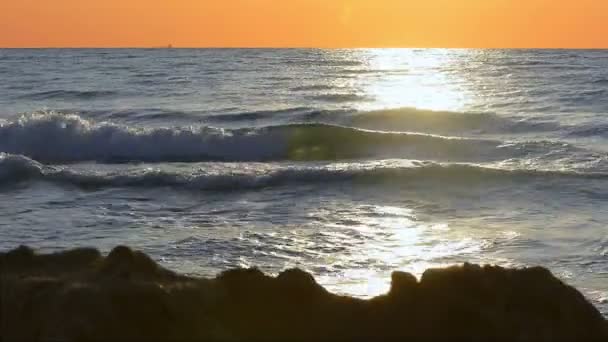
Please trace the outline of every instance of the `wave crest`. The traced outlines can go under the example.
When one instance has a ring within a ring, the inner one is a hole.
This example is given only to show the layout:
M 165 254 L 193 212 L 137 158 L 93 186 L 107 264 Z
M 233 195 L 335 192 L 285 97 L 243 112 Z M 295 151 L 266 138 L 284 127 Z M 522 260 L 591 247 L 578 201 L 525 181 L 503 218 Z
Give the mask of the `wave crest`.
M 211 160 L 272 159 L 282 152 L 283 148 L 274 144 L 270 136 L 265 137 L 247 132 L 231 132 L 221 129 L 208 127 L 158 128 L 141 128 L 118 125 L 105 122 L 97 123 L 77 116 L 58 113 L 35 113 L 0 125 L 0 151 L 16 154 L 21 154 L 43 162 L 103 161 L 108 162 L 137 161 L 200 161 Z
M 499 134 L 510 133 L 518 133 L 559 130 L 561 125 L 554 122 L 542 121 L 538 122 L 527 120 L 510 118 L 491 113 L 462 113 L 456 112 L 424 110 L 413 108 L 399 108 L 355 113 L 351 117 L 351 122 L 353 126 L 372 129 L 399 131 L 405 130 L 410 131 L 440 133 L 438 134 L 469 133 Z
M 0 152 L 0 183 L 10 182 L 39 177 L 43 175 L 42 171 L 44 167 L 43 165 L 22 155 L 14 155 Z
M 163 128 L 147 128 L 119 125 L 106 122 L 97 123 L 74 115 L 55 113 L 34 113 L 15 120 L 0 124 L 0 151 L 15 154 L 21 154 L 45 163 L 89 161 L 115 162 L 230 161 L 315 160 L 327 160 L 376 157 L 398 157 L 414 159 L 495 159 L 521 152 L 516 149 L 499 147 L 503 142 L 492 140 L 456 138 L 416 133 L 388 133 L 327 124 L 294 124 L 232 130 L 203 126 Z
M 473 186 L 484 186 L 484 181 L 499 182 L 524 182 L 538 180 L 546 183 L 552 179 L 560 180 L 564 178 L 600 179 L 608 179 L 608 173 L 558 170 L 542 170 L 531 168 L 503 168 L 499 165 L 492 166 L 466 163 L 440 163 L 410 160 L 389 160 L 355 163 L 335 163 L 320 165 L 311 165 L 249 164 L 245 166 L 238 164 L 227 165 L 223 163 L 200 167 L 201 165 L 183 168 L 177 167 L 121 167 L 108 172 L 85 170 L 63 166 L 45 166 L 27 157 L 2 153 L 0 157 L 0 184 L 14 183 L 18 181 L 39 180 L 82 187 L 171 187 L 194 190 L 243 190 L 299 184 L 318 184 L 332 182 L 345 182 L 372 183 L 391 182 L 391 184 L 420 184 L 425 181 L 437 182 L 449 184 L 469 184 Z M 526 163 L 519 163 L 517 167 L 524 167 Z

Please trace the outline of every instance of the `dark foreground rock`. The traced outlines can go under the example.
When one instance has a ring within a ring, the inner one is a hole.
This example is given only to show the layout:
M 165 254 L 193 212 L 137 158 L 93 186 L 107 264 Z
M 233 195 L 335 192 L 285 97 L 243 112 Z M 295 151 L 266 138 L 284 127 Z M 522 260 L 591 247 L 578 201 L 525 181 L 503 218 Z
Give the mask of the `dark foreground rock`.
M 161 267 L 144 254 L 125 247 L 117 247 L 106 258 L 94 249 L 77 249 L 55 254 L 37 255 L 29 248 L 21 247 L 7 253 L 0 253 L 0 341 L 71 340 L 99 341 L 118 340 L 398 340 L 507 340 L 514 341 L 561 340 L 606 340 L 606 322 L 600 313 L 575 289 L 563 283 L 544 268 L 506 269 L 500 267 L 471 265 L 427 270 L 419 281 L 408 273 L 393 272 L 391 289 L 388 294 L 368 300 L 364 300 L 331 294 L 318 284 L 310 274 L 297 269 L 288 270 L 275 277 L 267 276 L 255 269 L 236 269 L 225 272 L 213 279 L 197 279 L 178 275 Z

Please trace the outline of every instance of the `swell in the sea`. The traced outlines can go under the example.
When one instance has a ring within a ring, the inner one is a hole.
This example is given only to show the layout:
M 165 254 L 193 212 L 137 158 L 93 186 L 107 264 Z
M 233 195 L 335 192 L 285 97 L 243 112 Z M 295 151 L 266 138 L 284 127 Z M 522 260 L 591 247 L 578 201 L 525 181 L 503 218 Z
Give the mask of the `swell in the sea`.
M 69 100 L 89 100 L 99 98 L 105 98 L 115 96 L 119 94 L 118 92 L 106 90 L 79 90 L 81 91 L 73 90 L 52 90 L 50 91 L 35 92 L 25 95 L 21 97 L 22 99 L 33 100 L 50 100 L 54 99 Z
M 385 131 L 414 132 L 422 132 L 436 134 L 465 134 L 469 133 L 498 134 L 515 134 L 520 133 L 556 131 L 565 128 L 553 121 L 537 121 L 532 119 L 518 118 L 511 118 L 488 112 L 472 113 L 427 110 L 415 108 L 401 108 L 377 110 L 359 111 L 344 109 L 332 109 L 334 110 L 300 107 L 290 107 L 281 109 L 210 115 L 200 118 L 205 122 L 212 124 L 233 123 L 244 122 L 248 124 L 273 122 L 288 123 L 300 123 L 313 122 L 347 126 Z M 137 118 L 145 119 L 144 115 Z
M 456 184 L 463 181 L 472 180 L 480 184 L 485 180 L 495 182 L 504 181 L 508 182 L 515 181 L 520 182 L 555 179 L 559 180 L 572 179 L 608 179 L 608 173 L 554 170 L 546 170 L 499 167 L 499 165 L 486 165 L 455 163 L 441 163 L 417 161 L 389 160 L 355 163 L 334 163 L 318 165 L 287 165 L 275 164 L 270 167 L 257 167 L 253 165 L 241 170 L 216 168 L 208 168 L 198 163 L 187 169 L 168 169 L 146 166 L 133 166 L 110 172 L 90 171 L 81 170 L 67 166 L 51 166 L 42 164 L 25 156 L 0 153 L 0 185 L 14 184 L 16 182 L 45 181 L 82 187 L 158 187 L 171 186 L 185 189 L 204 190 L 243 190 L 299 184 L 318 184 L 331 182 L 354 181 L 365 183 L 394 182 L 401 183 L 427 181 L 446 182 L 450 184 Z
M 423 133 L 390 132 L 324 123 L 295 123 L 255 128 L 225 129 L 199 125 L 183 127 L 147 128 L 92 121 L 73 114 L 47 113 L 34 113 L 0 124 L 0 152 L 23 155 L 44 163 L 65 163 L 87 161 L 95 161 L 107 163 L 126 162 L 181 162 L 231 161 L 334 160 L 370 158 L 376 159 L 391 158 L 420 159 L 442 161 L 481 162 L 498 161 L 512 158 L 539 157 L 548 155 L 560 157 L 580 152 L 580 148 L 560 142 L 544 141 L 508 142 L 490 139 L 454 137 Z

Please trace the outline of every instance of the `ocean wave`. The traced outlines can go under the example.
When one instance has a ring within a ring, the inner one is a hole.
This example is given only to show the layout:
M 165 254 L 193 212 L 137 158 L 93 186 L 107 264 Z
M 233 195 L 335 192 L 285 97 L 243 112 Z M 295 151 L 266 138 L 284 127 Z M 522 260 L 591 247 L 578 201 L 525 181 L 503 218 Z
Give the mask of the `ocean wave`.
M 422 161 L 387 160 L 372 162 L 350 163 L 336 163 L 320 165 L 281 165 L 251 164 L 246 167 L 239 167 L 238 165 L 214 167 L 199 166 L 186 168 L 154 167 L 149 166 L 121 168 L 105 172 L 78 169 L 67 166 L 46 166 L 25 156 L 0 153 L 0 184 L 9 184 L 20 181 L 41 180 L 81 187 L 170 187 L 194 190 L 243 190 L 300 184 L 316 184 L 332 182 L 343 182 L 376 183 L 383 182 L 419 184 L 424 181 L 441 182 L 452 185 L 457 184 L 482 184 L 486 181 L 524 182 L 534 180 L 541 180 L 545 183 L 552 179 L 561 180 L 567 178 L 600 179 L 608 179 L 608 172 L 591 172 L 514 168 L 501 168 L 496 165 L 492 166 L 462 163 L 441 163 Z
M 602 123 L 593 123 L 591 124 L 587 124 L 574 126 L 569 129 L 566 136 L 571 137 L 579 138 L 598 136 L 608 136 L 608 124 Z
M 188 122 L 199 120 L 203 112 L 191 111 L 170 110 L 162 108 L 139 108 L 137 109 L 100 110 L 88 110 L 79 112 L 79 116 L 80 116 L 86 119 L 101 120 L 117 120 L 130 122 L 131 121 L 148 121 L 163 122 L 169 120 L 173 121 Z
M 592 81 L 593 84 L 606 85 L 608 85 L 608 78 L 598 78 L 600 79 L 596 79 Z
M 41 164 L 27 157 L 20 155 L 13 155 L 0 152 L 0 184 L 13 182 L 26 179 L 41 177 L 43 176 L 43 170 L 45 167 Z
M 252 122 L 267 124 L 314 124 L 319 123 L 392 132 L 413 132 L 446 135 L 476 136 L 486 134 L 503 135 L 545 132 L 559 132 L 569 128 L 555 121 L 503 116 L 495 113 L 485 112 L 474 113 L 426 110 L 415 108 L 400 108 L 376 110 L 322 109 L 310 107 L 297 106 L 276 109 L 258 110 L 239 112 L 209 113 L 202 111 L 172 111 L 160 108 L 148 108 L 108 112 L 104 111 L 88 111 L 80 113 L 85 117 L 100 120 L 114 119 L 128 122 L 165 121 L 170 122 L 177 119 L 187 122 L 235 126 L 251 126 Z
M 404 130 L 422 132 L 447 133 L 474 133 L 497 134 L 536 132 L 559 130 L 561 127 L 558 123 L 549 121 L 537 121 L 509 118 L 493 113 L 466 113 L 443 111 L 424 110 L 413 108 L 400 108 L 354 113 L 351 118 L 352 125 L 365 128 L 388 130 Z
M 466 135 L 491 134 L 510 134 L 557 131 L 563 129 L 562 125 L 554 121 L 541 121 L 521 118 L 507 117 L 492 113 L 470 113 L 426 110 L 415 108 L 401 108 L 378 110 L 360 111 L 345 109 L 320 109 L 304 107 L 293 107 L 281 109 L 210 115 L 200 117 L 204 122 L 215 123 L 227 122 L 234 123 L 258 120 L 266 120 L 276 122 L 307 123 L 322 123 L 393 132 L 413 132 L 437 134 L 462 134 Z
M 313 95 L 306 97 L 312 100 L 338 103 L 349 102 L 356 102 L 367 101 L 372 99 L 370 96 L 352 93 L 327 93 L 321 94 Z
M 289 107 L 282 109 L 253 111 L 224 114 L 220 114 L 208 115 L 200 118 L 206 122 L 236 122 L 266 120 L 275 120 L 279 121 L 281 118 L 286 116 L 292 118 L 306 117 L 315 113 L 322 112 L 312 108 L 302 107 Z
M 301 85 L 290 88 L 291 91 L 321 91 L 334 90 L 335 86 L 334 85 L 326 84 L 312 84 L 310 85 Z
M 21 96 L 22 99 L 41 100 L 61 99 L 64 100 L 89 100 L 97 98 L 105 97 L 109 97 L 116 96 L 118 93 L 114 91 L 94 90 L 85 91 L 67 90 L 53 90 L 49 91 L 45 91 L 32 93 Z
M 338 74 L 355 75 L 363 75 L 368 74 L 375 75 L 373 74 L 382 75 L 406 75 L 413 72 L 412 70 L 405 68 L 380 68 L 376 69 L 362 68 L 346 68 L 339 70 Z
M 578 95 L 585 96 L 596 96 L 605 94 L 607 90 L 605 89 L 594 89 L 592 90 L 586 90 L 578 92 Z
M 532 152 L 550 152 L 552 146 L 564 151 L 564 144 L 547 142 L 527 142 L 523 144 L 505 144 L 500 140 L 472 139 L 415 133 L 393 133 L 367 130 L 328 124 L 291 124 L 254 128 L 234 129 L 230 130 L 205 126 L 162 128 L 148 128 L 119 125 L 106 122 L 97 123 L 79 116 L 57 113 L 34 113 L 0 124 L 0 152 L 24 155 L 45 163 L 96 161 L 109 163 L 124 162 L 164 162 L 310 160 L 328 160 L 393 157 L 398 158 L 462 161 L 486 161 L 517 157 Z

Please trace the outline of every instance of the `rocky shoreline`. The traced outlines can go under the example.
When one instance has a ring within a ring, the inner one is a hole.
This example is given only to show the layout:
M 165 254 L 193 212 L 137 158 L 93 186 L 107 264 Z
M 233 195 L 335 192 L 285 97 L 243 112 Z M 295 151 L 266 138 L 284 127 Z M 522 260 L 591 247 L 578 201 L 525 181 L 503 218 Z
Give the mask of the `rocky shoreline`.
M 0 341 L 28 341 L 189 340 L 206 341 L 229 340 L 449 340 L 608 340 L 608 325 L 599 311 L 577 290 L 565 284 L 543 267 L 515 269 L 467 264 L 441 269 L 428 269 L 419 280 L 406 272 L 393 272 L 390 291 L 386 294 L 367 300 L 332 294 L 319 285 L 310 274 L 298 269 L 287 270 L 272 278 L 255 269 L 235 269 L 224 272 L 212 279 L 186 277 L 163 268 L 145 254 L 120 246 L 105 256 L 95 249 L 75 249 L 53 254 L 38 254 L 26 246 L 0 254 Z

